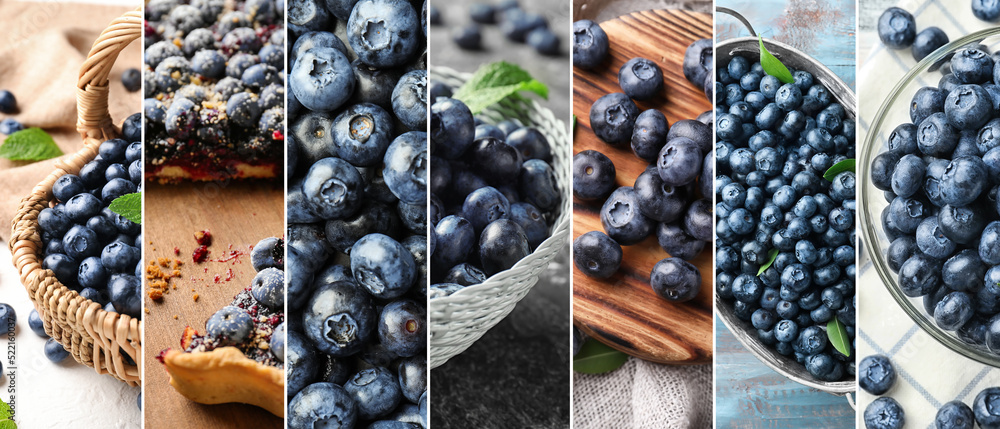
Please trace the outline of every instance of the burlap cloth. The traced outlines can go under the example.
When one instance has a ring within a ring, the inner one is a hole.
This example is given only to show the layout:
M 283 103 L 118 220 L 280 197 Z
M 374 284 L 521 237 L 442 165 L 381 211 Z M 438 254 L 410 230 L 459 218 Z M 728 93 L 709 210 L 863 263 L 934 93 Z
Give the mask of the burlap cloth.
M 610 373 L 595 375 L 574 373 L 573 417 L 573 427 L 583 429 L 624 429 L 628 428 L 643 429 L 711 429 L 713 421 L 712 365 L 682 366 L 659 365 L 634 358 L 630 358 L 622 367 Z
M 76 130 L 76 86 L 80 67 L 100 33 L 113 19 L 131 9 L 127 8 L 87 4 L 0 0 L 0 14 L 4 23 L 0 36 L 0 89 L 10 90 L 17 98 L 20 111 L 13 115 L 0 115 L 0 120 L 9 117 L 15 118 L 27 127 L 39 127 L 51 134 L 66 155 L 81 149 L 82 139 Z M 32 188 L 54 169 L 55 159 L 31 163 L 0 159 L 0 237 L 5 242 L 10 236 L 10 222 L 22 198 L 29 194 Z M 119 125 L 129 115 L 141 110 L 141 92 L 128 93 L 120 82 L 121 73 L 127 68 L 141 68 L 141 44 L 137 41 L 126 48 L 119 57 L 109 78 L 111 82 L 109 106 L 112 118 Z

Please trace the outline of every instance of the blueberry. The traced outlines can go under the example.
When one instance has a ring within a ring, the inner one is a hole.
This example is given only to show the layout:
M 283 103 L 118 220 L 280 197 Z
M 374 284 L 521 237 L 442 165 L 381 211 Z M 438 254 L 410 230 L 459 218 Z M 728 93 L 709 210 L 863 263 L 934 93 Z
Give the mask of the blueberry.
M 362 370 L 349 379 L 344 385 L 344 389 L 353 399 L 357 406 L 358 417 L 365 420 L 369 420 L 385 416 L 397 407 L 402 397 L 400 387 L 392 373 L 385 368 L 377 367 Z
M 573 159 L 573 191 L 575 197 L 584 200 L 595 200 L 605 197 L 615 189 L 615 181 L 616 173 L 614 164 L 608 157 L 601 153 L 593 150 L 585 150 L 575 155 Z
M 508 269 L 528 255 L 530 251 L 526 236 L 522 228 L 515 222 L 505 219 L 501 219 L 488 224 L 480 236 L 479 245 L 479 254 L 483 267 L 484 272 L 489 276 Z
M 545 27 L 539 27 L 529 32 L 526 39 L 526 43 L 533 48 L 540 54 L 550 56 L 556 56 L 560 55 L 560 38 L 553 32 Z
M 271 237 L 260 240 L 253 248 L 250 255 L 251 259 L 251 263 L 255 271 L 261 271 L 267 268 L 276 268 L 280 270 L 284 268 L 284 243 L 282 239 L 275 237 Z
M 288 395 L 292 397 L 315 380 L 320 368 L 320 356 L 311 342 L 295 329 L 289 329 L 286 334 L 286 343 L 287 355 L 285 360 Z
M 880 15 L 877 26 L 877 30 L 880 40 L 888 47 L 892 49 L 901 49 L 906 48 L 912 45 L 916 36 L 916 24 L 913 15 L 903 9 L 896 7 L 888 8 Z
M 701 276 L 698 268 L 683 259 L 672 257 L 659 261 L 654 267 L 651 273 L 650 284 L 658 295 L 670 301 L 677 302 L 685 302 L 695 298 L 701 290 Z
M 943 405 L 937 412 L 935 419 L 936 429 L 973 429 L 975 422 L 975 417 L 971 407 L 960 401 L 951 401 Z
M 957 145 L 959 137 L 959 133 L 953 128 L 944 112 L 937 112 L 932 114 L 925 119 L 918 125 L 917 138 L 917 145 L 921 152 L 926 155 L 937 156 L 944 156 L 950 154 Z
M 69 351 L 65 349 L 62 345 L 58 343 L 55 339 L 50 338 L 45 342 L 44 349 L 44 354 L 52 363 L 60 363 L 66 359 L 69 355 Z
M 11 114 L 17 113 L 18 110 L 17 101 L 14 95 L 9 90 L 0 90 L 0 113 Z
M 468 24 L 464 26 L 455 27 L 452 33 L 452 39 L 456 45 L 465 50 L 478 50 L 482 48 L 482 35 L 479 25 L 475 24 Z
M 45 331 L 43 322 L 37 310 L 33 309 L 29 314 L 28 321 L 29 328 L 37 335 L 43 338 L 48 338 L 49 336 Z
M 667 142 L 659 154 L 657 161 L 658 174 L 665 184 L 672 186 L 684 186 L 694 181 L 700 174 L 703 159 L 703 155 L 695 142 L 687 138 L 680 137 Z
M 361 286 L 349 281 L 340 281 L 319 286 L 313 293 L 303 311 L 303 319 L 306 335 L 319 351 L 338 357 L 348 356 L 360 351 L 372 336 L 377 323 L 374 309 L 369 295 Z
M 994 387 L 984 389 L 975 398 L 972 408 L 976 421 L 981 429 L 994 429 L 1000 427 L 1000 410 L 996 409 L 995 405 L 1000 399 L 1000 388 Z
M 484 179 L 491 184 L 498 185 L 516 182 L 522 170 L 523 159 L 517 150 L 503 141 L 487 137 L 474 142 L 467 155 L 470 166 Z
M 624 92 L 630 97 L 637 100 L 648 100 L 663 90 L 663 75 L 658 65 L 647 59 L 643 58 L 633 58 L 626 62 L 619 71 L 619 84 Z
M 475 135 L 475 123 L 471 112 L 465 104 L 458 100 L 439 98 L 431 105 L 431 121 L 430 126 L 432 142 L 436 156 L 440 156 L 447 159 L 456 159 L 462 156 L 473 143 Z
M 24 127 L 21 123 L 16 120 L 12 118 L 6 118 L 0 122 L 0 134 L 10 135 L 15 133 L 24 129 Z
M 333 48 L 321 47 L 316 47 L 305 52 L 295 60 L 288 78 L 288 83 L 297 100 L 308 109 L 323 112 L 335 110 L 349 99 L 354 89 L 355 83 L 355 77 L 348 59 L 342 52 Z
M 540 15 L 533 13 L 526 12 L 517 8 L 514 8 L 504 11 L 500 26 L 501 31 L 507 39 L 516 42 L 522 43 L 526 42 L 528 34 L 539 28 L 546 28 L 547 24 L 544 18 Z
M 632 151 L 639 157 L 649 162 L 656 160 L 661 149 L 666 140 L 669 126 L 665 117 L 662 113 L 657 110 L 651 109 L 643 112 L 637 117 L 631 140 Z
M 141 318 L 141 313 L 142 299 L 141 282 L 136 276 L 129 274 L 112 274 L 108 284 L 108 289 L 111 301 L 118 313 L 126 314 L 134 318 Z
M 997 22 L 1000 18 L 1000 2 L 993 0 L 973 0 L 971 3 L 972 12 L 978 19 L 989 22 Z
M 867 392 L 874 395 L 881 395 L 886 393 L 893 385 L 896 379 L 896 373 L 892 364 L 888 358 L 882 355 L 870 355 L 861 360 L 858 370 L 858 379 L 859 386 Z
M 288 426 L 292 429 L 304 429 L 318 426 L 345 427 L 354 427 L 355 423 L 359 419 L 358 405 L 349 393 L 341 386 L 326 382 L 318 382 L 306 386 L 291 399 L 288 406 Z
M 581 20 L 573 22 L 573 60 L 574 66 L 589 69 L 593 69 L 602 63 L 607 56 L 609 47 L 609 43 L 608 36 L 598 24 L 589 20 Z
M 621 246 L 607 235 L 599 231 L 591 231 L 580 236 L 573 241 L 574 264 L 588 276 L 599 278 L 608 278 L 618 271 L 622 261 L 622 251 Z
M 501 134 L 499 129 L 495 127 L 496 131 L 491 133 L 490 137 L 493 137 L 503 141 L 516 149 L 521 155 L 524 160 L 538 159 L 551 164 L 552 158 L 550 144 L 544 135 L 534 127 L 521 127 L 505 136 L 496 134 Z M 480 139 L 478 126 L 477 129 L 476 140 Z
M 623 245 L 630 245 L 638 243 L 647 237 L 652 232 L 653 222 L 642 214 L 637 196 L 633 187 L 620 187 L 613 192 L 601 208 L 601 220 L 605 230 L 611 238 Z
M 62 238 L 63 248 L 66 252 L 67 256 L 77 260 L 82 260 L 87 257 L 99 255 L 102 248 L 99 239 L 94 231 L 84 226 L 78 225 L 73 225 Z
M 612 145 L 618 145 L 630 140 L 634 130 L 635 121 L 640 113 L 638 108 L 628 96 L 622 93 L 612 93 L 601 97 L 593 104 L 590 110 L 590 119 L 591 127 L 601 140 Z
M 942 200 L 947 204 L 954 206 L 965 206 L 976 200 L 985 189 L 985 183 L 988 172 L 985 164 L 980 157 L 970 156 L 954 158 L 946 168 L 940 182 L 940 192 Z
M 912 53 L 915 60 L 920 61 L 936 50 L 949 42 L 949 38 L 940 28 L 932 26 L 920 31 L 914 38 L 912 48 Z
M 487 186 L 479 189 L 471 193 L 467 196 L 463 205 L 462 212 L 463 217 L 471 223 L 475 231 L 479 233 L 490 223 L 497 220 L 510 218 L 510 204 L 507 198 L 495 188 Z
M 64 285 L 71 286 L 78 284 L 78 278 L 79 262 L 75 259 L 61 253 L 53 253 L 48 255 L 43 259 L 42 268 L 50 270 L 55 274 L 57 280 Z
M 712 220 L 713 218 L 711 200 L 701 199 L 692 203 L 688 208 L 684 218 L 684 230 L 691 236 L 699 240 L 707 242 L 712 240 L 713 235 Z
M 398 242 L 383 234 L 369 234 L 356 242 L 350 251 L 351 267 L 356 281 L 375 297 L 386 299 L 396 298 L 406 293 L 413 284 L 416 277 L 416 267 L 412 255 Z
M 360 0 L 354 6 L 347 24 L 347 34 L 351 47 L 361 61 L 373 67 L 388 68 L 401 66 L 410 60 L 417 51 L 419 43 L 418 36 L 419 18 L 409 2 L 401 0 Z
M 950 125 L 960 130 L 977 130 L 990 120 L 990 115 L 993 111 L 993 104 L 992 99 L 988 92 L 979 85 L 960 85 L 947 95 L 944 105 L 944 111 Z
M 544 211 L 552 211 L 559 206 L 562 194 L 558 188 L 554 171 L 548 163 L 539 159 L 529 159 L 522 164 L 518 180 L 520 194 L 523 199 Z
M 386 305 L 383 309 L 379 318 L 378 327 L 378 335 L 382 345 L 395 355 L 405 357 L 410 357 L 423 350 L 426 345 L 426 311 L 422 306 L 411 300 L 397 300 Z
M 360 201 L 363 195 L 363 179 L 357 169 L 345 161 L 337 158 L 324 158 L 315 162 L 306 175 L 301 189 L 312 212 L 325 219 L 342 218 L 352 215 L 360 209 Z

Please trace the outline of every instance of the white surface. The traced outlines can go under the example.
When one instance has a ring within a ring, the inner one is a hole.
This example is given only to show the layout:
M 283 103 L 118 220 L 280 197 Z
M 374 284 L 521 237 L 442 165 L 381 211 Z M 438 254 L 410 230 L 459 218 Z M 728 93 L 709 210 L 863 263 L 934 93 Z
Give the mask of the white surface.
M 70 357 L 60 364 L 54 364 L 45 357 L 43 350 L 46 339 L 40 337 L 30 330 L 27 320 L 30 312 L 34 309 L 12 263 L 9 249 L 5 245 L 0 252 L 0 302 L 12 305 L 17 315 L 15 335 L 16 361 L 15 385 L 16 389 L 15 420 L 20 428 L 137 428 L 141 426 L 141 413 L 136 403 L 141 387 L 131 387 L 107 375 L 100 375 L 93 369 L 80 364 Z M 11 380 L 9 376 L 10 366 L 4 358 L 2 385 L 8 386 Z M 0 398 L 9 399 L 9 393 L 0 393 Z

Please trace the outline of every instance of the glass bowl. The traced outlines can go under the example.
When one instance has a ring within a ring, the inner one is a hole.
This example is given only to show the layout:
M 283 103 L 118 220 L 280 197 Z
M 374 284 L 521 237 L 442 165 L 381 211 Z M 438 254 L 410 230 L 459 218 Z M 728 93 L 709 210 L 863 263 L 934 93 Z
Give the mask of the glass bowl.
M 864 139 L 859 161 L 860 195 L 863 208 L 859 214 L 863 236 L 862 240 L 875 268 L 891 295 L 904 311 L 920 328 L 946 347 L 966 357 L 991 366 L 1000 367 L 1000 356 L 990 353 L 985 347 L 966 343 L 953 332 L 942 330 L 924 308 L 922 297 L 912 298 L 905 295 L 899 287 L 896 274 L 889 268 L 886 256 L 890 242 L 881 221 L 881 213 L 889 204 L 885 199 L 883 192 L 874 186 L 870 177 L 872 160 L 879 154 L 888 150 L 887 139 L 895 127 L 910 120 L 908 106 L 917 90 L 928 85 L 935 85 L 942 76 L 938 69 L 957 51 L 969 45 L 985 44 L 991 51 L 1000 48 L 1000 27 L 976 32 L 947 44 L 922 60 L 906 73 L 879 108 Z

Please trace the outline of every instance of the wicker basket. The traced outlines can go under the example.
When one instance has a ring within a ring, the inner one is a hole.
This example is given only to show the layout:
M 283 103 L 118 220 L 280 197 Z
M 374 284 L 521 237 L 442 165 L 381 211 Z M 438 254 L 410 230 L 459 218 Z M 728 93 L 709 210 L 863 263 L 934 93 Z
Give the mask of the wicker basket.
M 438 367 L 454 356 L 464 351 L 512 311 L 515 306 L 534 286 L 552 258 L 565 248 L 568 239 L 571 210 L 570 181 L 571 158 L 570 141 L 565 122 L 554 117 L 552 112 L 533 101 L 511 97 L 480 113 L 479 116 L 493 123 L 512 118 L 519 120 L 523 124 L 535 127 L 546 137 L 552 148 L 554 168 L 558 185 L 564 196 L 554 225 L 549 238 L 542 242 L 533 252 L 510 269 L 496 274 L 480 284 L 466 287 L 449 296 L 437 298 L 430 301 L 431 368 Z M 442 67 L 433 67 L 430 71 L 430 78 L 456 88 L 472 76 Z
M 142 14 L 137 10 L 125 14 L 111 22 L 95 42 L 80 71 L 77 90 L 78 129 L 83 139 L 83 149 L 56 164 L 56 169 L 32 190 L 31 194 L 23 199 L 12 221 L 12 234 L 9 244 L 20 279 L 42 319 L 46 333 L 65 347 L 76 361 L 94 368 L 99 374 L 108 374 L 133 386 L 141 385 L 142 375 L 136 362 L 142 362 L 143 322 L 126 315 L 106 312 L 99 303 L 85 299 L 59 282 L 52 271 L 42 268 L 43 246 L 37 220 L 40 211 L 55 204 L 51 189 L 57 178 L 65 174 L 76 174 L 88 162 L 96 157 L 100 142 L 120 136 L 120 129 L 114 125 L 108 111 L 109 74 L 118 55 L 129 43 L 141 36 Z M 131 364 L 125 361 L 123 353 L 131 359 Z

